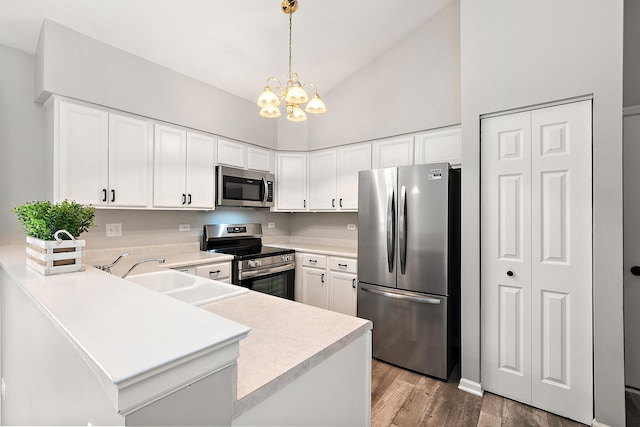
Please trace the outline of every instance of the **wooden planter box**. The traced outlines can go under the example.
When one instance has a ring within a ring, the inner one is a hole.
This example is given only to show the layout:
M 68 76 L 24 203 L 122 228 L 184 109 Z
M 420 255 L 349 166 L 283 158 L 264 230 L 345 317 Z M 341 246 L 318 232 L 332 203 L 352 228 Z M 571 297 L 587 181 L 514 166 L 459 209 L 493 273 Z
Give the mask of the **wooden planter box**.
M 81 271 L 85 270 L 82 261 L 84 254 L 82 249 L 85 245 L 85 240 L 73 240 L 47 241 L 27 236 L 26 241 L 27 265 L 44 275 L 49 275 Z

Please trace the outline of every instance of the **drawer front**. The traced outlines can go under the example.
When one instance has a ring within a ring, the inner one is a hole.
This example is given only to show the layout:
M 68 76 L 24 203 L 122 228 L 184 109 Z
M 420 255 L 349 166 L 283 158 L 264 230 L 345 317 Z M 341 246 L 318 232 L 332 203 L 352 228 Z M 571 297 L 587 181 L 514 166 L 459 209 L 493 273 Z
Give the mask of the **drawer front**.
M 346 258 L 330 257 L 330 270 L 335 271 L 345 272 L 352 273 L 357 273 L 357 260 L 350 258 Z
M 303 266 L 322 268 L 326 268 L 327 262 L 327 258 L 325 255 L 309 254 L 303 254 Z
M 195 269 L 195 267 L 191 266 L 187 266 L 183 267 L 178 267 L 171 269 L 173 270 L 185 273 L 194 275 L 196 274 Z
M 214 280 L 218 280 L 223 281 L 223 279 L 228 279 L 230 276 L 230 262 L 223 262 L 225 263 L 209 264 L 210 265 L 197 266 L 194 273 L 198 276 Z

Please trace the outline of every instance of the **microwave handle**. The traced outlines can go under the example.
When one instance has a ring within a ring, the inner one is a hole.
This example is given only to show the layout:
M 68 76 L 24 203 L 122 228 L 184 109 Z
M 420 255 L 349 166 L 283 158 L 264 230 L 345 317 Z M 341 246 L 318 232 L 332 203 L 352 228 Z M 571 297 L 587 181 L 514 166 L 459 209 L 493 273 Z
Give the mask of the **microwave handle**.
M 266 178 L 263 177 L 262 179 L 263 183 L 263 204 L 265 204 L 267 203 L 268 195 L 268 187 L 267 183 Z

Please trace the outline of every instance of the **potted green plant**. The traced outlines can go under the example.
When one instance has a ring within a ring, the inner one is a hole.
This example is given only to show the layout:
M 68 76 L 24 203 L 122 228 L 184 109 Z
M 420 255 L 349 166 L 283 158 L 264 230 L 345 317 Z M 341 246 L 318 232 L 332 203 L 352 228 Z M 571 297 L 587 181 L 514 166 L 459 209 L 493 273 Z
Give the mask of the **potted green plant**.
M 73 201 L 65 200 L 61 203 L 56 204 L 48 201 L 35 201 L 16 206 L 13 210 L 27 236 L 27 264 L 44 275 L 56 274 L 84 270 L 82 247 L 86 246 L 85 241 L 76 239 L 94 224 L 95 208 L 77 203 Z

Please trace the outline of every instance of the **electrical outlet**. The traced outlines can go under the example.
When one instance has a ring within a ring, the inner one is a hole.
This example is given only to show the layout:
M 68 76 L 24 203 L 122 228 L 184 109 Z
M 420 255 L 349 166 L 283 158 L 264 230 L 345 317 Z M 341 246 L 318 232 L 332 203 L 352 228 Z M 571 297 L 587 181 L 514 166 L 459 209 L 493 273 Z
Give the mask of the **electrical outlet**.
M 115 224 L 106 224 L 106 237 L 115 237 L 122 236 L 122 225 L 121 223 L 117 223 Z
M 190 224 L 179 224 L 179 231 L 182 232 L 186 232 L 190 231 Z
M 276 224 L 275 226 L 275 222 L 268 222 L 268 228 L 275 228 Z
M 354 231 L 356 230 L 356 225 L 354 224 L 347 224 L 347 230 Z

